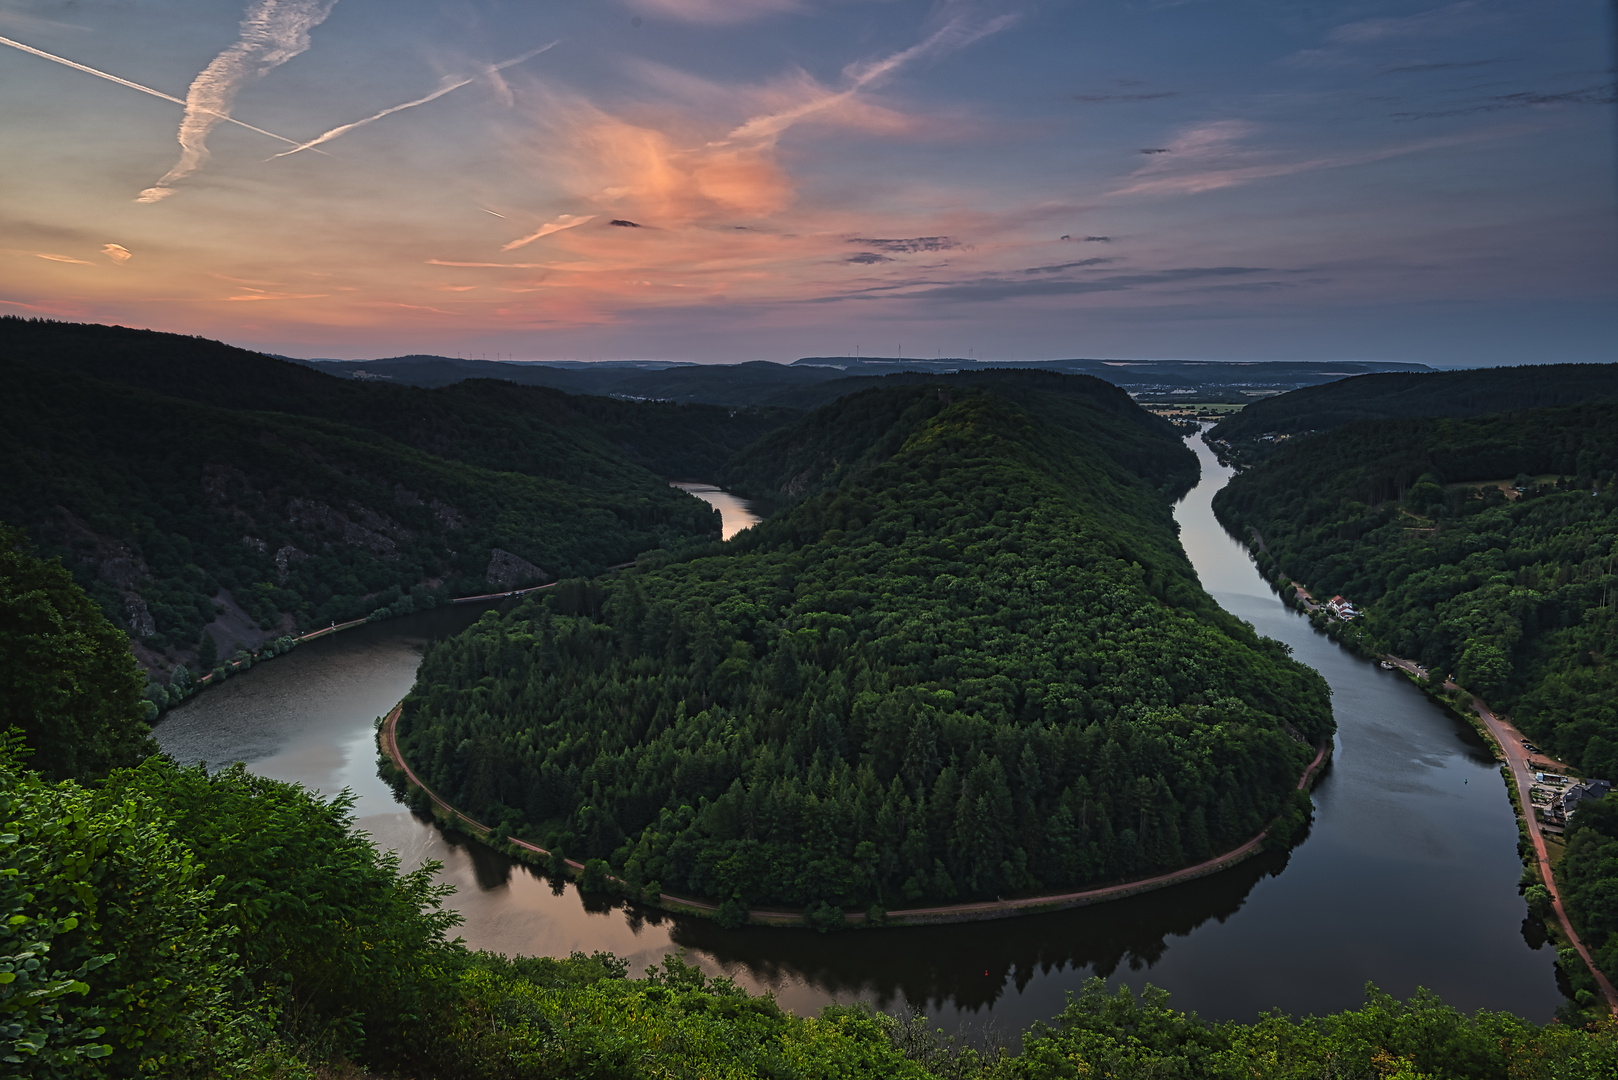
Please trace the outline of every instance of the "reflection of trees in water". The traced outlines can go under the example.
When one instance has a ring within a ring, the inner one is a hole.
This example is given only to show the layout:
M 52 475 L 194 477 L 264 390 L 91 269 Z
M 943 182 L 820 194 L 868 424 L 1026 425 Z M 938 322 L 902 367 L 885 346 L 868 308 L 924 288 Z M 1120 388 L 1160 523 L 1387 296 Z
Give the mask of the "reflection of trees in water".
M 1168 953 L 1171 938 L 1188 936 L 1211 918 L 1223 922 L 1239 910 L 1253 888 L 1267 876 L 1278 876 L 1288 864 L 1290 852 L 1272 850 L 1212 876 L 1122 900 L 1065 911 L 982 922 L 827 933 L 796 929 L 753 927 L 726 931 L 713 922 L 572 891 L 586 911 L 597 914 L 622 907 L 627 924 L 638 937 L 648 927 L 659 928 L 673 943 L 712 958 L 727 974 L 770 987 L 802 981 L 830 997 L 871 996 L 880 1008 L 974 1011 L 992 1010 L 1009 986 L 1022 993 L 1035 978 L 1070 969 L 1109 978 L 1122 968 L 1137 972 L 1153 967 Z M 480 891 L 502 889 L 519 872 L 547 882 L 558 897 L 568 885 L 439 823 L 445 844 L 468 855 Z
M 515 861 L 508 856 L 491 848 L 460 831 L 444 825 L 426 812 L 415 810 L 411 815 L 418 821 L 436 826 L 445 845 L 453 851 L 465 852 L 471 864 L 477 889 L 486 892 L 503 888 L 509 883 Z
M 1088 968 L 1093 974 L 1109 977 L 1125 964 L 1135 972 L 1154 965 L 1167 953 L 1169 937 L 1184 937 L 1211 918 L 1223 921 L 1237 911 L 1257 882 L 1284 869 L 1289 853 L 1272 851 L 1210 877 L 1120 901 L 1066 911 L 985 922 L 820 934 L 810 930 L 754 928 L 727 932 L 708 920 L 676 918 L 672 933 L 674 943 L 711 955 L 725 970 L 747 974 L 771 986 L 800 978 L 830 995 L 872 994 L 880 1008 L 903 1001 L 921 1009 L 948 1007 L 973 1012 L 992 1007 L 1010 984 L 1020 992 L 1038 975 Z

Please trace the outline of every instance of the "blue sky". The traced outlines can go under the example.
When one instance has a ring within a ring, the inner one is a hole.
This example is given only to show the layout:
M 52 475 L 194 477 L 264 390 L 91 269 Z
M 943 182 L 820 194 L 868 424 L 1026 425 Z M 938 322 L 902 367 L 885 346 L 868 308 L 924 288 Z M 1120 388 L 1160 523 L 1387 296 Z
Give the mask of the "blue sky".
M 1010 0 L 459 0 L 0 0 L 0 247 L 0 310 L 192 332 L 292 355 L 360 357 L 426 352 L 526 359 L 642 357 L 722 361 L 852 352 L 1015 359 L 1075 356 L 1418 361 L 1446 365 L 1614 359 L 1618 330 L 1613 7 L 1597 0 L 1321 3 Z

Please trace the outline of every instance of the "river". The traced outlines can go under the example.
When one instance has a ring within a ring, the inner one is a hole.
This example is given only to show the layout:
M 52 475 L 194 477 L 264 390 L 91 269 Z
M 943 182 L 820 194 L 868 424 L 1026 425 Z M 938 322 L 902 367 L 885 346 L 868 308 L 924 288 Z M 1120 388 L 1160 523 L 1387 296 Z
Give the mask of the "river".
M 1297 658 L 1321 671 L 1332 687 L 1339 729 L 1334 760 L 1315 789 L 1316 817 L 1307 839 L 1289 853 L 1268 853 L 1220 874 L 1136 898 L 1076 910 L 987 923 L 832 934 L 760 928 L 723 931 L 711 922 L 584 900 L 571 885 L 556 888 L 524 867 L 404 810 L 376 774 L 373 723 L 407 692 L 425 646 L 473 622 L 485 608 L 468 605 L 372 624 L 316 641 L 204 693 L 170 714 L 155 732 L 162 747 L 183 761 L 246 762 L 256 772 L 334 794 L 346 787 L 357 795 L 357 824 L 379 844 L 399 851 L 406 869 L 438 859 L 466 923 L 458 931 L 472 947 L 526 955 L 611 950 L 639 971 L 673 949 L 755 991 L 772 990 L 784 1007 L 806 1014 L 828 1001 L 866 999 L 888 1008 L 916 1007 L 946 1028 L 1006 1038 L 1060 1011 L 1066 994 L 1094 975 L 1138 988 L 1150 983 L 1172 991 L 1174 1006 L 1212 1018 L 1250 1020 L 1268 1008 L 1313 1014 L 1356 1006 L 1367 980 L 1402 998 L 1424 985 L 1458 1008 L 1507 1010 L 1544 1022 L 1560 1002 L 1550 947 L 1526 939 L 1513 813 L 1496 766 L 1479 737 L 1429 703 L 1404 677 L 1348 655 L 1280 602 L 1258 576 L 1244 549 L 1214 522 L 1209 501 L 1230 475 L 1194 438 L 1204 477 L 1176 508 L 1183 543 L 1205 587 L 1225 608 L 1293 648 Z M 716 490 L 692 492 L 721 508 L 727 536 L 752 521 L 744 503 Z

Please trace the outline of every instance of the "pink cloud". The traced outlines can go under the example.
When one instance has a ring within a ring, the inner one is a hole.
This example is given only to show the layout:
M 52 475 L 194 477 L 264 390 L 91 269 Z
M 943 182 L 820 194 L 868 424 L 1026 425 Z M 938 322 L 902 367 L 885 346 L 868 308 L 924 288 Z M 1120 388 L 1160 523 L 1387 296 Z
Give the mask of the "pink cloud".
M 630 8 L 652 17 L 714 25 L 733 24 L 780 13 L 798 10 L 802 5 L 795 0 L 625 0 Z

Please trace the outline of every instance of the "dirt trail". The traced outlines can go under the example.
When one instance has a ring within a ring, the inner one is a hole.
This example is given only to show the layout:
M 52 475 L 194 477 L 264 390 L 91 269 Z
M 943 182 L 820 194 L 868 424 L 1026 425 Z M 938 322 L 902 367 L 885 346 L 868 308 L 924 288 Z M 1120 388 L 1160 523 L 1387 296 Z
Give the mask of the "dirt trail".
M 915 925 L 1001 918 L 1032 911 L 1058 910 L 1122 898 L 1206 876 L 1235 865 L 1259 851 L 1268 834 L 1268 828 L 1239 847 L 1189 867 L 1148 878 L 1074 892 L 887 912 L 886 921 L 894 925 Z M 483 835 L 493 830 L 448 803 L 422 782 L 406 762 L 397 742 L 396 726 L 402 710 L 402 701 L 384 719 L 381 735 L 382 748 L 397 767 L 441 809 Z M 769 925 L 803 925 L 805 912 L 751 908 L 748 913 L 750 923 Z M 719 909 L 715 904 L 664 892 L 658 901 L 660 907 L 712 913 Z M 1326 756 L 1330 746 L 1321 747 L 1297 784 L 1297 790 L 1304 790 Z M 548 859 L 552 852 L 526 841 L 508 837 L 508 843 Z M 845 922 L 856 925 L 866 921 L 865 913 L 845 913 Z M 580 872 L 582 864 L 573 860 L 563 860 L 569 868 Z

